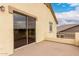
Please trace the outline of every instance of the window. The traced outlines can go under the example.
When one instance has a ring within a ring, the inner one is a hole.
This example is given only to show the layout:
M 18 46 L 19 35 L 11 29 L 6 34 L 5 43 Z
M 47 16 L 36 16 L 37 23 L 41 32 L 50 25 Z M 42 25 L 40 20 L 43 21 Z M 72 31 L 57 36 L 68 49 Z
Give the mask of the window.
M 65 35 L 61 35 L 61 38 L 65 37 L 63 36 Z
M 53 23 L 51 22 L 49 22 L 49 32 L 52 32 L 52 29 L 53 25 L 52 27 Z
M 57 34 L 58 39 L 59 37 L 59 35 Z

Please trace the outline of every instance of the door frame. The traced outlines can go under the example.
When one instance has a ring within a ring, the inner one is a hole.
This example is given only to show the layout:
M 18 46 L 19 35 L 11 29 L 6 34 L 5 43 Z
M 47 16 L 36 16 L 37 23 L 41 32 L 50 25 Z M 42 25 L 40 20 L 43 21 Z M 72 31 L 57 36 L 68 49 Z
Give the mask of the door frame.
M 13 15 L 14 11 L 23 15 L 27 16 L 31 16 L 31 17 L 35 18 L 35 43 L 37 41 L 36 38 L 36 28 L 37 16 L 33 15 L 21 10 L 16 8 L 12 6 L 8 6 L 9 13 Z M 14 36 L 14 19 L 13 21 L 13 38 Z M 13 40 L 13 49 L 15 49 L 14 46 L 14 37 Z M 25 17 L 27 18 L 29 17 Z M 28 34 L 27 32 L 26 34 Z M 28 40 L 28 36 L 27 39 Z M 26 42 L 28 43 L 28 41 Z M 27 26 L 28 26 L 28 25 L 27 24 Z

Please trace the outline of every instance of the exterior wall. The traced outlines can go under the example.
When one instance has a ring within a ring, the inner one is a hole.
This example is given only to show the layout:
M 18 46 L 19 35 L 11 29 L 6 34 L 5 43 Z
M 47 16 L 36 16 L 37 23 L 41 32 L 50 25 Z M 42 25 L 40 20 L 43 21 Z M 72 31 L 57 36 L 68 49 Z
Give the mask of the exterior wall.
M 76 45 L 75 43 L 75 39 L 73 40 L 74 39 L 70 39 L 60 38 L 56 38 L 58 39 L 54 38 L 55 39 L 51 40 L 53 38 L 50 38 L 50 42 L 51 41 L 62 43 L 67 44 Z
M 0 10 L 0 25 L 1 23 L 0 28 L 0 55 L 8 55 L 13 53 L 13 20 L 12 15 L 8 13 L 8 10 L 7 5 L 4 5 L 5 7 L 5 12 L 1 12 Z M 4 4 L 0 4 L 1 5 L 2 5 Z
M 25 12 L 29 15 L 34 16 L 37 18 L 36 23 L 36 42 L 39 42 L 46 39 L 47 38 L 56 38 L 56 23 L 50 11 L 46 6 L 47 5 L 42 4 L 0 4 L 1 5 L 3 5 L 5 8 L 5 12 L 0 12 L 0 17 L 1 15 L 0 20 L 0 25 L 1 23 L 0 28 L 0 55 L 9 55 L 13 53 L 14 49 L 14 44 L 13 29 L 13 14 L 9 13 L 8 5 L 9 6 L 11 6 L 16 8 Z M 53 32 L 50 33 L 49 30 L 49 22 L 53 22 Z
M 58 35 L 63 35 L 62 39 L 63 38 L 66 38 L 75 39 L 75 32 L 79 32 L 79 26 L 75 26 L 75 27 L 70 28 L 66 30 L 59 32 L 58 31 Z
M 75 45 L 78 46 L 79 46 L 79 32 L 76 32 L 75 35 Z

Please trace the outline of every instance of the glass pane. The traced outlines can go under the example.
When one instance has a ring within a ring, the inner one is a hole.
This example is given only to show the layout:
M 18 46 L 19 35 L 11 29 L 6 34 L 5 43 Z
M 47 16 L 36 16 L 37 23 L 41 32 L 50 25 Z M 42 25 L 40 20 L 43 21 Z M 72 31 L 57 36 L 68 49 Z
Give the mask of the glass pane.
M 31 17 L 28 17 L 28 29 L 34 29 L 35 27 L 35 18 Z
M 14 28 L 17 29 L 26 29 L 26 16 L 16 13 L 14 13 Z

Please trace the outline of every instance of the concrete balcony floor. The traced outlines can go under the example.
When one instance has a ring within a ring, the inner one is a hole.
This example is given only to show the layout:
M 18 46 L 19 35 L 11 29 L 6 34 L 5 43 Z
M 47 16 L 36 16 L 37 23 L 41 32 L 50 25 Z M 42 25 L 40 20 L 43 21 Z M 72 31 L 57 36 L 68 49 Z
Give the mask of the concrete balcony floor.
M 14 54 L 11 56 L 79 56 L 79 47 L 74 46 L 65 44 L 58 43 L 49 41 L 43 41 L 39 43 L 34 43 L 27 45 L 24 46 L 16 49 L 15 50 Z

